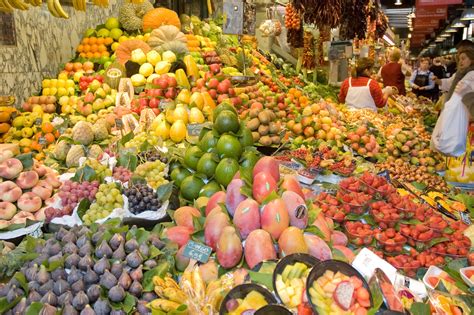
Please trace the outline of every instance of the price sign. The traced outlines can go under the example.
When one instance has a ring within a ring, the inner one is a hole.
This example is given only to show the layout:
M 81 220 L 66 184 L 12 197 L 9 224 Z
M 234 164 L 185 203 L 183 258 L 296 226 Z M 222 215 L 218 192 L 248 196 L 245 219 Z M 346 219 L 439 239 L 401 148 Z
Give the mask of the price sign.
M 115 123 L 117 128 L 121 129 L 123 128 L 123 124 L 122 120 L 117 118 L 116 120 L 115 118 Z
M 42 123 L 42 118 L 37 118 L 35 121 L 35 125 L 41 125 Z
M 199 135 L 202 130 L 204 126 L 204 124 L 201 124 L 195 123 L 193 124 L 188 124 L 187 127 L 187 131 L 189 136 L 199 136 Z
M 47 142 L 44 136 L 40 136 L 42 137 L 39 137 L 38 142 L 40 145 L 45 145 Z
M 43 231 L 42 233 L 41 227 L 38 227 L 37 229 L 30 233 L 28 235 L 34 238 L 41 238 L 43 235 Z
M 209 259 L 209 257 L 212 253 L 212 249 L 211 248 L 207 246 L 190 240 L 185 246 L 184 252 L 183 255 L 188 258 L 196 260 L 202 263 L 206 263 Z
M 234 34 L 238 35 L 243 33 L 243 23 L 244 5 L 243 1 L 239 0 L 226 0 L 223 4 L 223 10 L 225 21 L 223 27 L 223 33 L 228 34 Z
M 472 222 L 469 216 L 469 213 L 464 211 L 459 211 L 460 217 L 462 221 L 463 222 L 467 225 L 471 225 L 472 223 Z
M 383 177 L 388 181 L 390 182 L 391 181 L 390 174 L 388 170 L 384 170 L 384 171 L 379 172 L 377 175 L 381 177 Z

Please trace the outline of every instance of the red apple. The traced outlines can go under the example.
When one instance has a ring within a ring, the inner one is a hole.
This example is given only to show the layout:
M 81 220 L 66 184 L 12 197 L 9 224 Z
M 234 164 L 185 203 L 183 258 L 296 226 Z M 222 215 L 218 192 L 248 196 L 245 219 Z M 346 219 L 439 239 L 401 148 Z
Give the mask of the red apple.
M 171 87 L 166 90 L 165 97 L 169 99 L 174 99 L 176 96 L 176 89 L 173 87 Z
M 208 92 L 212 99 L 216 99 L 217 97 L 217 91 L 214 89 L 210 89 Z
M 168 81 L 168 86 L 171 87 L 177 87 L 177 82 L 176 78 L 170 76 L 169 75 L 167 79 Z
M 214 64 L 209 65 L 209 69 L 215 74 L 219 73 L 220 71 L 221 65 L 219 64 L 214 63 Z
M 229 98 L 227 94 L 220 94 L 217 99 L 218 103 L 220 103 Z
M 149 102 L 149 104 L 148 104 L 150 108 L 158 108 L 159 104 L 160 104 L 160 100 L 156 98 L 152 98 Z

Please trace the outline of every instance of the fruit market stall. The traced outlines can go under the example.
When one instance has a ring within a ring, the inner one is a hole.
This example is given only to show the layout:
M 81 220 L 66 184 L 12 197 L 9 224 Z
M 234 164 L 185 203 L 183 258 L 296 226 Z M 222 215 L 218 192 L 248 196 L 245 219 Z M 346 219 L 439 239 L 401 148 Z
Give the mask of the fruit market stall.
M 118 18 L 111 17 L 85 34 L 72 57 L 54 77 L 44 78 L 38 91 L 15 108 L 6 105 L 0 108 L 1 141 L 16 148 L 2 150 L 0 157 L 0 313 L 13 314 L 372 314 L 388 310 L 416 314 L 466 314 L 473 308 L 474 265 L 472 215 L 474 208 L 473 198 L 465 189 L 474 179 L 471 163 L 461 160 L 447 160 L 429 147 L 430 135 L 433 125 L 432 103 L 412 97 L 391 97 L 386 112 L 350 111 L 338 102 L 334 88 L 318 82 L 255 49 L 250 41 L 240 45 L 237 36 L 222 34 L 222 20 L 183 16 L 145 2 L 122 4 Z M 329 21 L 338 25 L 339 16 L 324 16 L 324 21 L 310 15 L 315 24 Z M 298 26 L 297 21 L 288 21 L 289 31 Z

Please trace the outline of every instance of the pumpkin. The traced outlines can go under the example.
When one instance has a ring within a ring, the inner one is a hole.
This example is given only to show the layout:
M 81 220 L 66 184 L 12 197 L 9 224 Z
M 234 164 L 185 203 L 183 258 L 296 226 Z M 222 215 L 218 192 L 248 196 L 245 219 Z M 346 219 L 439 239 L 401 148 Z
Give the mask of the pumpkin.
M 180 29 L 181 25 L 180 20 L 176 12 L 165 8 L 156 8 L 146 13 L 143 17 L 143 30 L 153 30 L 161 26 L 166 25 L 173 25 Z
M 149 52 L 151 50 L 150 46 L 141 40 L 131 39 L 132 40 L 127 40 L 122 42 L 117 48 L 115 52 L 116 58 L 120 63 L 120 64 L 125 65 L 125 64 L 129 59 L 130 61 L 132 51 L 136 49 L 141 49 L 145 54 Z
M 158 48 L 164 44 L 170 42 L 177 41 L 185 44 L 187 41 L 186 36 L 176 27 L 172 25 L 164 25 L 152 31 L 148 40 L 148 44 L 153 48 Z

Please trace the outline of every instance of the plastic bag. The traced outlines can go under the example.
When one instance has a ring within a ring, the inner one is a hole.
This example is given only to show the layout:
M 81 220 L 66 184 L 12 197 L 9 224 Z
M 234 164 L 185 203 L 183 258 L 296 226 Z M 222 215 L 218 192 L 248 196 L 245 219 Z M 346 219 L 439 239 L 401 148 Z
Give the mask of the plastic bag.
M 431 137 L 431 147 L 436 150 L 448 156 L 458 157 L 465 153 L 466 147 L 466 138 L 468 130 L 469 116 L 469 112 L 462 102 L 462 98 L 459 94 L 454 93 L 450 100 L 446 104 L 439 117 Z

